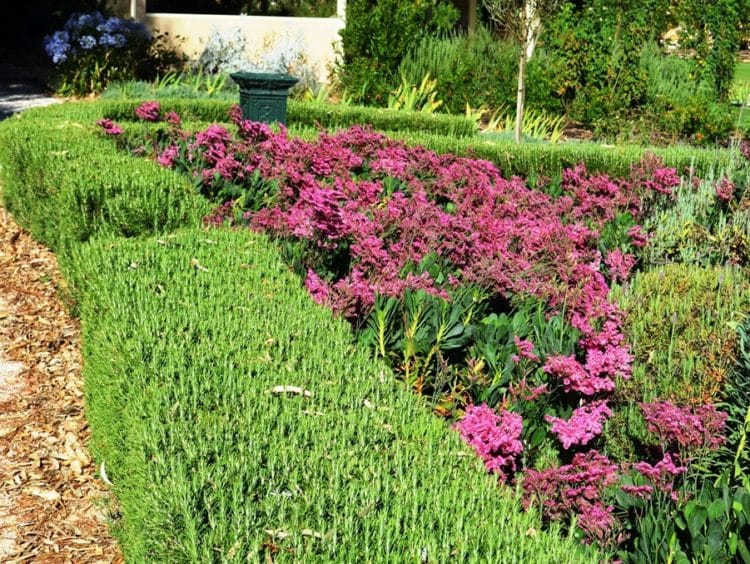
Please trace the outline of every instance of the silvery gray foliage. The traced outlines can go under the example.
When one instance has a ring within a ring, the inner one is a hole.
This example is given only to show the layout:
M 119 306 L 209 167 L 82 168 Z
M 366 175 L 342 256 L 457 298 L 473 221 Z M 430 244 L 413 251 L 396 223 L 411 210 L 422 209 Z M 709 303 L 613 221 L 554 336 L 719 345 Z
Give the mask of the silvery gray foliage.
M 288 73 L 300 79 L 298 86 L 304 88 L 315 84 L 315 74 L 308 64 L 304 52 L 305 42 L 300 34 L 292 35 L 286 33 L 274 41 L 269 48 L 263 51 L 255 61 L 251 59 L 246 55 L 247 45 L 247 39 L 239 27 L 225 34 L 215 29 L 207 40 L 206 45 L 196 64 L 203 72 L 211 74 L 242 71 L 253 72 Z
M 269 49 L 262 53 L 257 63 L 258 68 L 264 72 L 279 73 L 288 73 L 298 78 L 299 82 L 295 89 L 313 87 L 316 83 L 316 77 L 305 56 L 305 40 L 299 32 L 294 35 L 287 33 L 278 38 Z
M 209 37 L 202 53 L 196 62 L 196 66 L 206 73 L 213 74 L 243 71 L 259 71 L 257 67 L 246 55 L 247 40 L 242 30 L 238 27 L 228 34 L 224 34 L 218 30 L 214 30 Z

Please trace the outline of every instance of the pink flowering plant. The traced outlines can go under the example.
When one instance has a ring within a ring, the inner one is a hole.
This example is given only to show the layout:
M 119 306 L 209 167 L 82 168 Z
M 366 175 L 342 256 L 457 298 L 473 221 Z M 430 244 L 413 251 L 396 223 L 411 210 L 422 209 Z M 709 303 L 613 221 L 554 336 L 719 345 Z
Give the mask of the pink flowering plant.
M 618 500 L 648 499 L 653 490 L 674 492 L 689 460 L 677 447 L 711 449 L 720 444 L 724 419 L 711 405 L 691 411 L 643 406 L 646 421 L 657 440 L 650 458 L 636 463 L 609 460 L 603 432 L 616 407 L 616 387 L 632 373 L 632 360 L 623 331 L 624 314 L 609 298 L 612 284 L 627 281 L 650 237 L 640 224 L 652 208 L 671 200 L 680 177 L 650 155 L 623 180 L 588 172 L 583 163 L 563 172 L 560 184 L 548 193 L 530 188 L 519 178 L 505 179 L 494 163 L 410 147 L 359 125 L 336 133 L 321 132 L 313 142 L 291 137 L 285 128 L 246 121 L 237 107 L 230 112 L 235 132 L 216 124 L 194 134 L 184 132 L 178 115 L 164 114 L 156 101 L 141 105 L 136 112 L 144 121 L 166 124 L 168 135 L 153 142 L 147 151 L 160 165 L 190 174 L 201 191 L 218 202 L 214 212 L 204 220 L 207 225 L 245 227 L 267 233 L 278 242 L 314 300 L 350 320 L 359 339 L 390 364 L 402 384 L 428 398 L 437 413 L 458 422 L 453 426 L 501 482 L 518 482 L 525 493 L 525 504 L 539 506 L 547 520 L 576 520 L 581 538 L 608 546 L 625 541 L 627 510 L 618 511 Z M 669 425 L 665 412 L 693 425 L 690 430 Z

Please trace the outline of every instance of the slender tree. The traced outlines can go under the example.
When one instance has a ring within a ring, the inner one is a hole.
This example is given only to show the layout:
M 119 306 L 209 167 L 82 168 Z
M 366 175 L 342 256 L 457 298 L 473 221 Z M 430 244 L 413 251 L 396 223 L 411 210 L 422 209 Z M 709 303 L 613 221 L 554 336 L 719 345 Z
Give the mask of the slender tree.
M 526 65 L 533 55 L 544 21 L 554 14 L 562 4 L 564 0 L 482 0 L 491 18 L 501 30 L 518 43 L 520 48 L 518 78 L 515 129 L 514 133 L 516 142 L 520 143 L 522 137 L 526 86 Z

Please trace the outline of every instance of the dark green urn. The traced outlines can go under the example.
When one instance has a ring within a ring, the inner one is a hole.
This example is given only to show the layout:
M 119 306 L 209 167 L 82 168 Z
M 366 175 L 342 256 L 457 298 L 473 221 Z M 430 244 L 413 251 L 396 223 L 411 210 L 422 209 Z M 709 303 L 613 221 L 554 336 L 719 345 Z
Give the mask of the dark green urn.
M 286 124 L 288 90 L 298 82 L 297 78 L 284 74 L 241 72 L 237 72 L 229 75 L 240 86 L 240 105 L 245 119 L 267 123 L 277 123 Z

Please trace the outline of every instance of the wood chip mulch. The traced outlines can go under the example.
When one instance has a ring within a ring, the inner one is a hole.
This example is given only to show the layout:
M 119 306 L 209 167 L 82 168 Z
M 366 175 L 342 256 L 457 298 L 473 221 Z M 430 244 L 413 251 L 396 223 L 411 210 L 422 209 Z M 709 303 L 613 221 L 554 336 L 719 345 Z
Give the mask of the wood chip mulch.
M 54 255 L 17 226 L 0 206 L 0 563 L 44 562 L 55 563 L 122 563 L 123 559 L 118 547 L 108 530 L 107 521 L 114 505 L 103 483 L 95 477 L 96 469 L 86 447 L 90 432 L 85 419 L 82 388 L 79 323 L 66 313 L 55 289 L 61 280 Z

